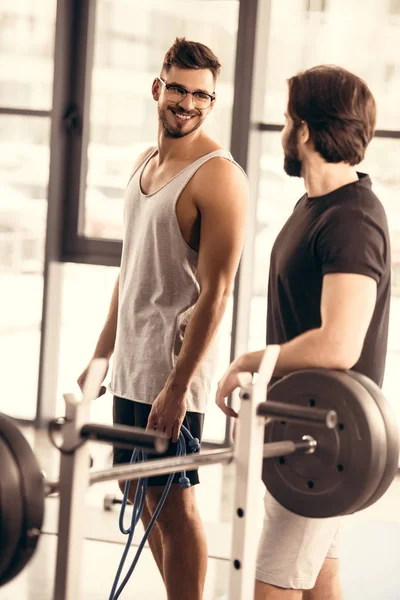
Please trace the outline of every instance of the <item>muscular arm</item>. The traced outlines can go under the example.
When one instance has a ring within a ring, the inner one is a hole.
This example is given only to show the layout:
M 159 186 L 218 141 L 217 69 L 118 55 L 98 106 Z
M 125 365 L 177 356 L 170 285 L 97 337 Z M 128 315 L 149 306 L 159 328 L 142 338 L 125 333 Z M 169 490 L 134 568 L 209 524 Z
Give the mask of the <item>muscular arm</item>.
M 280 352 L 273 376 L 280 377 L 297 370 L 309 368 L 349 369 L 355 365 L 360 356 L 365 338 L 373 313 L 376 301 L 377 285 L 373 278 L 363 275 L 347 273 L 336 273 L 324 276 L 321 298 L 321 327 L 303 333 L 292 340 L 280 346 Z M 225 414 L 236 417 L 237 413 L 225 404 L 225 398 L 236 388 L 240 386 L 238 372 L 258 372 L 265 350 L 243 354 L 235 360 L 219 383 L 216 399 L 217 404 Z
M 198 275 L 201 291 L 186 329 L 183 344 L 175 366 L 168 381 L 172 389 L 186 390 L 195 372 L 206 352 L 215 334 L 223 316 L 228 299 L 231 294 L 243 244 L 248 193 L 247 179 L 237 166 L 225 159 L 214 159 L 205 165 L 196 183 L 195 200 L 196 205 L 201 214 L 201 233 L 198 266 Z
M 321 299 L 321 327 L 307 332 L 282 345 L 275 371 L 273 376 L 280 377 L 298 369 L 317 367 L 336 369 L 350 369 L 356 364 L 361 354 L 366 333 L 375 307 L 377 287 L 375 280 L 368 276 L 346 273 L 324 275 Z M 245 355 L 238 359 L 240 369 L 252 372 L 257 371 L 264 351 L 260 351 Z
M 345 205 L 334 209 L 331 215 L 319 232 L 316 241 L 315 250 L 322 269 L 323 277 L 320 304 L 320 326 L 308 331 L 281 345 L 281 349 L 274 373 L 274 377 L 280 377 L 296 370 L 315 367 L 346 370 L 352 368 L 358 361 L 362 352 L 366 334 L 376 305 L 377 286 L 386 270 L 389 259 L 387 243 L 384 231 L 377 221 L 371 218 L 356 206 L 350 210 Z M 249 353 L 237 358 L 232 364 L 220 382 L 217 394 L 217 404 L 227 414 L 236 416 L 233 410 L 225 405 L 224 399 L 240 384 L 238 376 L 239 371 L 248 371 L 252 373 L 258 371 L 264 351 Z M 381 215 L 382 224 L 385 218 Z

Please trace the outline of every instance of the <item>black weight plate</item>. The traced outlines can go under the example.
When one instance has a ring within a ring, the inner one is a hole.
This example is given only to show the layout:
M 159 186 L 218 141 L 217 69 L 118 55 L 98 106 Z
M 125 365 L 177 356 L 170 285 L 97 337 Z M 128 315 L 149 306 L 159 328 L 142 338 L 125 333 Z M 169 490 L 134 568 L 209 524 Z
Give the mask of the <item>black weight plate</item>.
M 20 473 L 23 519 L 20 541 L 13 560 L 3 578 L 3 584 L 15 577 L 24 567 L 33 555 L 37 545 L 43 521 L 44 511 L 44 483 L 39 465 L 31 448 L 24 436 L 10 418 L 0 413 L 0 434 L 13 454 Z
M 6 582 L 5 575 L 13 559 L 20 540 L 21 535 L 23 518 L 20 475 L 13 455 L 7 444 L 3 440 L 0 425 L 0 587 Z
M 386 399 L 382 391 L 376 383 L 364 375 L 350 370 L 348 373 L 365 387 L 374 399 L 382 415 L 385 426 L 387 438 L 387 452 L 385 468 L 382 478 L 376 482 L 376 488 L 368 501 L 356 510 L 362 510 L 370 506 L 382 497 L 390 486 L 398 472 L 400 449 L 399 430 L 395 414 L 391 406 Z
M 386 431 L 380 411 L 368 391 L 345 372 L 320 369 L 310 369 L 290 374 L 273 385 L 267 395 L 270 400 L 333 410 L 338 414 L 338 425 L 331 430 L 318 425 L 293 424 L 284 422 L 273 422 L 266 426 L 266 442 L 290 439 L 298 440 L 307 434 L 315 438 L 319 444 L 313 455 L 300 454 L 274 459 L 265 459 L 263 463 L 263 481 L 274 498 L 290 511 L 308 517 L 322 518 L 352 513 L 371 496 L 375 483 L 383 474 L 386 452 Z

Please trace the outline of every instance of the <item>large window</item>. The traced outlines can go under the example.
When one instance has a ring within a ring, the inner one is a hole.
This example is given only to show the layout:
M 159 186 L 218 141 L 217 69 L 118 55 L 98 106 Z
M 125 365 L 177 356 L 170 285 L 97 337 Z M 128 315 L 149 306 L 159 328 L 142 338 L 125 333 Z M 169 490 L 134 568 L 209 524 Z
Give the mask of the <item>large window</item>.
M 12 0 L 2 0 L 0 10 L 0 106 L 15 107 L 27 109 L 50 109 L 52 100 L 53 63 L 55 0 L 42 0 L 38 2 L 34 0 L 26 0 L 19 2 Z
M 43 287 L 43 268 L 47 204 L 47 190 L 49 159 L 49 119 L 9 115 L 0 115 L 0 285 L 1 289 L 0 304 L 0 352 L 3 375 L 2 382 L 2 410 L 20 418 L 33 418 L 36 412 L 37 383 Z
M 286 79 L 297 72 L 319 64 L 336 64 L 346 68 L 365 79 L 373 92 L 378 104 L 378 129 L 400 129 L 400 115 L 398 99 L 400 94 L 400 56 L 398 50 L 398 43 L 400 32 L 400 24 L 398 18 L 389 12 L 389 0 L 335 0 L 327 3 L 326 12 L 309 12 L 306 8 L 303 0 L 272 0 L 268 54 L 264 120 L 268 123 L 282 123 L 287 95 Z
M 52 95 L 55 0 L 15 2 L 3 0 L 0 9 L 0 288 L 0 357 L 2 368 L 1 410 L 16 417 L 30 419 L 35 418 L 36 408 L 43 289 L 43 272 L 49 168 L 50 112 Z
M 254 247 L 253 297 L 251 307 L 249 347 L 253 349 L 265 345 L 266 295 L 270 252 L 278 232 L 292 211 L 296 202 L 304 192 L 303 180 L 288 177 L 283 171 L 283 154 L 279 132 L 287 102 L 287 78 L 300 71 L 324 63 L 339 65 L 352 71 L 366 80 L 376 98 L 378 110 L 377 133 L 368 150 L 365 161 L 357 169 L 370 173 L 375 191 L 386 209 L 391 234 L 393 271 L 392 302 L 387 363 L 384 391 L 393 403 L 398 402 L 397 376 L 400 356 L 398 333 L 400 325 L 400 205 L 398 201 L 400 190 L 399 162 L 400 150 L 400 116 L 398 100 L 400 92 L 400 56 L 397 50 L 400 33 L 400 21 L 394 17 L 393 3 L 357 0 L 337 0 L 325 3 L 325 11 L 310 10 L 316 3 L 286 0 L 272 0 L 264 112 L 260 173 L 258 185 L 257 224 Z M 371 52 L 375 58 L 371 63 Z

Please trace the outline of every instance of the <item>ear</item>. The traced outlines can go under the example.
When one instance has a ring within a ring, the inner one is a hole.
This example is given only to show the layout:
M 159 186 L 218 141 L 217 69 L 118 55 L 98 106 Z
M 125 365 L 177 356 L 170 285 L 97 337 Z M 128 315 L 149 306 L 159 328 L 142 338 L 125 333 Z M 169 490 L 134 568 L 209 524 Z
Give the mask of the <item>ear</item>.
M 300 143 L 305 144 L 310 140 L 310 133 L 308 125 L 304 120 L 301 124 L 299 131 L 298 138 L 298 139 Z
M 214 110 L 216 102 L 217 96 L 214 92 L 214 100 L 212 101 L 208 110 L 208 114 L 209 114 Z
M 152 85 L 152 95 L 154 100 L 157 101 L 159 100 L 160 94 L 160 85 L 161 85 L 157 78 L 155 78 Z

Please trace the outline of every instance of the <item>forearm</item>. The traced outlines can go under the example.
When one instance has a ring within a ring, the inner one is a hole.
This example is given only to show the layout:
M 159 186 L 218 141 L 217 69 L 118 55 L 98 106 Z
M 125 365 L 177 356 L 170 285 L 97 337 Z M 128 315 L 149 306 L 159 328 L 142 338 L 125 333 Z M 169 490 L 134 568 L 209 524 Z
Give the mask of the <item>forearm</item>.
M 344 340 L 337 339 L 334 333 L 328 332 L 321 328 L 306 331 L 307 332 L 282 345 L 274 373 L 274 377 L 281 377 L 291 372 L 302 369 L 313 368 L 340 369 L 346 369 L 351 368 L 356 361 L 350 361 L 344 345 Z
M 119 277 L 118 275 L 114 288 L 107 317 L 103 328 L 98 340 L 93 356 L 93 358 L 110 358 L 114 350 L 116 335 L 118 315 L 119 289 Z
M 273 376 L 280 377 L 297 370 L 309 368 L 347 369 L 352 367 L 354 361 L 350 360 L 347 355 L 342 341 L 329 334 L 321 328 L 317 328 L 309 331 L 280 346 L 280 352 Z M 238 358 L 236 362 L 238 370 L 247 371 L 253 373 L 258 371 L 264 352 L 264 350 L 246 354 Z
M 197 369 L 210 346 L 219 326 L 225 311 L 228 298 L 228 295 L 221 293 L 209 292 L 201 294 L 194 308 L 193 312 L 186 328 L 182 347 L 175 366 L 169 378 L 168 383 L 180 389 L 187 389 Z

